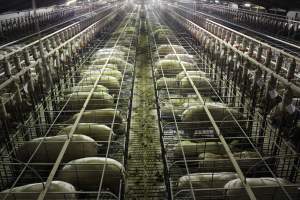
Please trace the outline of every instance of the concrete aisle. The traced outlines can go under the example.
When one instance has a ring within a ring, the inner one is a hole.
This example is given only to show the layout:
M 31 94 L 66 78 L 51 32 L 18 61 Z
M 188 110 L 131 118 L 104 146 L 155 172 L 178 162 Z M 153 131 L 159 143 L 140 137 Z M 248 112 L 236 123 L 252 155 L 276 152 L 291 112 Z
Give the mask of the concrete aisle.
M 149 41 L 148 39 L 145 20 L 141 17 L 141 30 L 138 42 L 136 60 L 136 74 L 133 93 L 133 103 L 131 123 L 131 127 L 129 135 L 128 168 L 127 184 L 126 199 L 166 199 L 166 192 L 163 175 L 163 162 L 161 156 L 160 135 L 159 131 L 156 106 L 154 85 L 152 77 L 150 53 L 149 50 Z

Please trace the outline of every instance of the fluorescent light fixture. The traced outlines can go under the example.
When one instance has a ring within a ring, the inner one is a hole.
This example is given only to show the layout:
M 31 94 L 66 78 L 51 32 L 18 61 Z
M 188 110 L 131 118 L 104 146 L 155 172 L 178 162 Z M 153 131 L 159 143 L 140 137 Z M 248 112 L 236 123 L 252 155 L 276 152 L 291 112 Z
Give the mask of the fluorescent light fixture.
M 220 3 L 219 0 L 215 0 L 215 3 Z
M 247 7 L 251 7 L 251 4 L 249 3 L 245 3 L 244 6 Z
M 238 4 L 234 3 L 230 3 L 229 6 L 234 9 L 238 9 Z
M 76 2 L 78 0 L 70 0 L 66 2 L 66 4 L 67 6 L 71 4 Z

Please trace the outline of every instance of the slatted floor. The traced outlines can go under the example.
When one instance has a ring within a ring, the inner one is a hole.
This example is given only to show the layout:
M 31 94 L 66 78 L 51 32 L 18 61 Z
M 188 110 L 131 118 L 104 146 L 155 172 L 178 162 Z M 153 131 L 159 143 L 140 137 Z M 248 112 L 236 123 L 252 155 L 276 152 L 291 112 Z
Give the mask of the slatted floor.
M 147 31 L 145 29 L 144 21 L 142 21 L 142 26 L 137 49 L 136 62 L 136 73 L 133 94 L 132 114 L 131 123 L 131 127 L 129 135 L 129 144 L 127 185 L 126 199 L 166 199 L 165 187 L 163 175 L 163 163 L 161 155 L 160 136 L 158 124 L 156 105 L 154 85 L 152 77 L 151 64 L 150 62 Z

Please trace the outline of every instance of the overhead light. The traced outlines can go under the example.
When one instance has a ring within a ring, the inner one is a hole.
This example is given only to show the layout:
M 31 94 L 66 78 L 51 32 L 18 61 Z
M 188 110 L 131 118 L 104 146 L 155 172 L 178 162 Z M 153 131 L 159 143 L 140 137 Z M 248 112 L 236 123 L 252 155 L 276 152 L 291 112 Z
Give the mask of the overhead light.
M 215 3 L 220 3 L 219 0 L 215 0 Z
M 251 4 L 249 3 L 245 3 L 244 6 L 247 7 L 251 7 Z
M 78 0 L 70 0 L 66 2 L 66 5 L 69 6 L 71 4 L 76 2 Z
M 238 9 L 238 4 L 234 3 L 230 3 L 229 6 L 234 9 Z

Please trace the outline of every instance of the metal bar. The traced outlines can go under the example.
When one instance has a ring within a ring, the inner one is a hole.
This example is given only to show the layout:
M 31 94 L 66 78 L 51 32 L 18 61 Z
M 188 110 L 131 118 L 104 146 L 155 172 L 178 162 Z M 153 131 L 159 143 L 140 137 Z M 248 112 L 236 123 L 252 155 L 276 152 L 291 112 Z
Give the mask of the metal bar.
M 101 22 L 104 18 L 97 22 L 96 22 L 83 31 L 76 35 L 70 39 L 69 40 L 64 42 L 64 44 L 66 44 L 71 41 L 72 41 L 73 38 L 75 39 L 76 38 L 87 32 L 89 30 L 95 27 L 95 25 Z M 22 169 L 19 175 L 14 182 L 11 187 L 10 190 L 10 192 L 15 185 L 16 185 L 18 181 L 21 177 L 24 172 L 25 172 L 26 168 L 26 167 Z M 39 148 L 44 141 L 43 139 L 38 145 L 37 147 L 29 159 L 26 164 L 29 164 Z M 118 11 L 115 11 L 115 13 L 111 13 L 106 17 L 110 17 L 115 15 L 116 13 Z M 68 100 L 65 104 L 62 109 L 63 110 L 71 97 L 71 95 Z M 58 115 L 54 121 L 56 121 L 58 119 L 59 115 Z M 5 200 L 8 196 L 8 194 L 5 194 L 7 195 L 4 198 Z M 53 124 L 49 127 L 51 128 L 53 125 Z M 70 142 L 68 139 L 66 142 Z M 62 47 L 65 45 L 61 45 Z M 46 136 L 49 132 L 47 132 Z M 94 89 L 93 87 L 92 89 Z M 63 147 L 65 147 L 64 145 Z
M 69 138 L 66 140 L 58 156 L 57 160 L 56 160 L 52 169 L 47 179 L 44 189 L 40 194 L 37 200 L 42 200 L 45 198 L 46 194 L 48 191 L 52 181 L 60 164 L 69 144 L 76 129 L 87 106 L 97 86 L 106 67 L 115 49 L 122 34 L 120 34 L 113 48 L 113 51 L 111 51 L 109 57 L 107 58 L 103 68 L 101 70 L 100 75 L 99 75 L 94 83 L 93 87 L 90 91 L 83 105 L 83 106 L 78 114 L 74 123 L 68 135 Z M 99 190 L 100 191 L 97 196 L 97 199 L 99 199 L 101 191 L 102 184 L 105 170 L 106 168 L 107 158 L 110 145 L 110 142 L 108 144 L 108 149 L 106 155 L 106 161 L 104 166 L 103 169 Z M 112 133 L 110 133 L 109 140 L 110 141 L 112 136 Z M 127 24 L 123 27 L 123 31 L 124 31 L 127 25 Z M 113 119 L 114 121 L 115 116 L 115 114 Z
M 115 15 L 117 13 L 115 12 L 111 12 L 111 13 L 97 22 L 96 22 L 85 29 L 81 32 L 77 34 L 71 38 L 61 44 L 45 54 L 45 58 L 47 58 L 54 55 L 56 52 L 64 47 L 68 44 L 77 39 L 82 35 L 89 31 L 98 24 L 105 22 L 103 21 Z M 21 71 L 17 74 L 13 76 L 0 85 L 0 89 L 1 89 L 8 85 L 12 82 L 17 78 L 24 74 L 31 69 L 29 68 L 36 65 L 40 62 L 41 62 L 41 58 L 39 58 L 29 66 L 22 69 L 24 70 Z
M 258 151 L 255 147 L 253 143 L 250 140 L 242 129 L 238 122 L 237 121 L 234 116 L 228 109 L 227 107 L 226 109 L 238 125 L 241 130 L 242 130 L 243 134 L 245 134 L 246 137 L 249 141 L 253 148 L 258 154 L 260 158 L 264 163 L 267 168 L 272 175 L 277 180 L 276 176 L 266 162 Z M 289 199 L 291 199 L 290 195 L 288 193 L 281 183 L 278 182 L 278 184 L 279 184 L 281 188 Z M 195 87 L 194 89 L 196 93 L 198 92 L 197 88 Z M 219 100 L 223 103 L 224 103 L 220 97 L 219 96 Z M 214 90 L 215 94 L 217 92 L 212 88 Z M 174 12 L 173 14 L 175 14 Z M 191 85 L 193 85 L 192 83 Z M 275 145 L 277 145 L 276 143 Z M 238 164 L 237 162 L 236 164 Z
M 184 161 L 185 161 L 185 169 L 189 178 L 189 183 L 191 190 L 192 194 L 192 198 L 195 200 L 196 198 L 195 194 L 194 193 L 193 186 L 190 180 L 191 180 L 190 175 L 189 169 L 187 165 L 185 153 L 183 148 L 180 142 L 180 146 Z M 171 110 L 173 119 L 174 119 L 177 137 L 179 140 L 179 141 L 181 141 L 179 133 L 179 128 L 177 124 L 177 120 L 175 115 L 175 111 L 173 105 L 171 105 Z M 168 95 L 168 99 L 170 99 L 170 94 L 168 86 L 165 79 L 164 78 L 164 83 L 166 87 L 166 90 Z M 160 69 L 162 73 L 163 77 L 165 77 L 164 72 L 161 65 L 160 64 Z M 153 40 L 156 48 L 157 49 L 158 49 L 157 46 L 155 39 Z M 157 16 L 155 16 L 153 10 L 151 14 L 157 18 Z M 153 36 L 154 38 L 152 29 L 151 28 L 152 34 L 152 38 Z M 171 198 L 173 198 L 173 196 L 171 193 Z M 162 27 L 161 25 L 160 23 L 160 27 Z M 158 59 L 160 60 L 159 56 Z
M 101 195 L 104 176 L 107 164 L 107 160 L 110 148 L 112 136 L 112 134 L 111 132 L 108 141 L 109 141 L 108 144 L 107 150 L 105 154 L 105 163 L 102 171 L 101 178 L 98 190 L 97 199 L 98 200 L 100 199 L 100 195 Z M 112 122 L 111 129 L 113 129 L 114 125 L 115 118 L 118 105 L 119 105 L 119 100 L 120 98 L 118 98 L 116 104 L 115 109 L 115 111 L 114 116 Z M 124 72 L 121 83 L 120 89 L 118 95 L 118 97 L 120 96 L 122 86 L 127 66 L 127 62 L 124 69 Z M 134 13 L 135 12 L 139 13 L 140 11 L 140 6 L 137 8 L 135 7 L 133 12 L 132 12 L 130 16 L 131 18 Z M 123 33 L 121 33 L 118 38 L 113 48 L 115 48 L 117 44 Z M 125 30 L 130 20 L 130 18 L 129 18 L 126 24 L 123 29 L 123 31 Z M 133 37 L 131 37 L 131 40 L 129 49 L 130 49 L 132 42 Z M 136 21 L 138 21 L 138 17 L 139 15 L 137 13 L 136 17 Z M 129 52 L 128 52 L 127 56 L 127 60 L 128 60 Z
M 232 152 L 220 131 L 220 130 L 209 110 L 206 105 L 206 104 L 192 80 L 185 67 L 182 63 L 178 55 L 169 38 L 164 33 L 165 37 L 167 40 L 178 60 L 187 77 L 197 96 L 201 104 L 202 104 L 207 115 L 214 128 L 214 129 L 222 144 L 229 158 L 235 169 L 249 196 L 251 200 L 256 200 L 256 198 L 250 186 L 246 181 L 246 177 L 244 175 L 237 162 L 232 153 Z M 192 189 L 193 198 L 196 199 L 195 195 L 193 190 Z M 184 156 L 184 151 L 182 145 L 181 149 Z M 192 184 L 190 180 L 191 189 L 192 188 Z M 186 164 L 186 166 L 188 172 L 188 168 Z M 167 84 L 165 79 L 165 84 Z M 174 110 L 171 111 L 174 112 Z M 178 134 L 178 129 L 177 132 Z
M 300 93 L 300 87 L 289 81 L 285 78 L 275 72 L 271 69 L 268 68 L 264 65 L 260 63 L 256 60 L 244 54 L 245 53 L 241 51 L 227 43 L 221 39 L 214 35 L 208 31 L 199 26 L 193 22 L 185 18 L 184 18 L 176 13 L 172 13 L 176 16 L 182 21 L 187 24 L 187 25 L 196 29 L 201 32 L 205 33 L 206 34 L 220 43 L 224 45 L 228 48 L 232 50 L 244 59 L 248 60 L 253 64 L 258 67 L 263 71 L 267 72 L 270 76 L 271 75 L 286 86 L 286 87 L 290 87 L 294 92 L 299 93 Z

